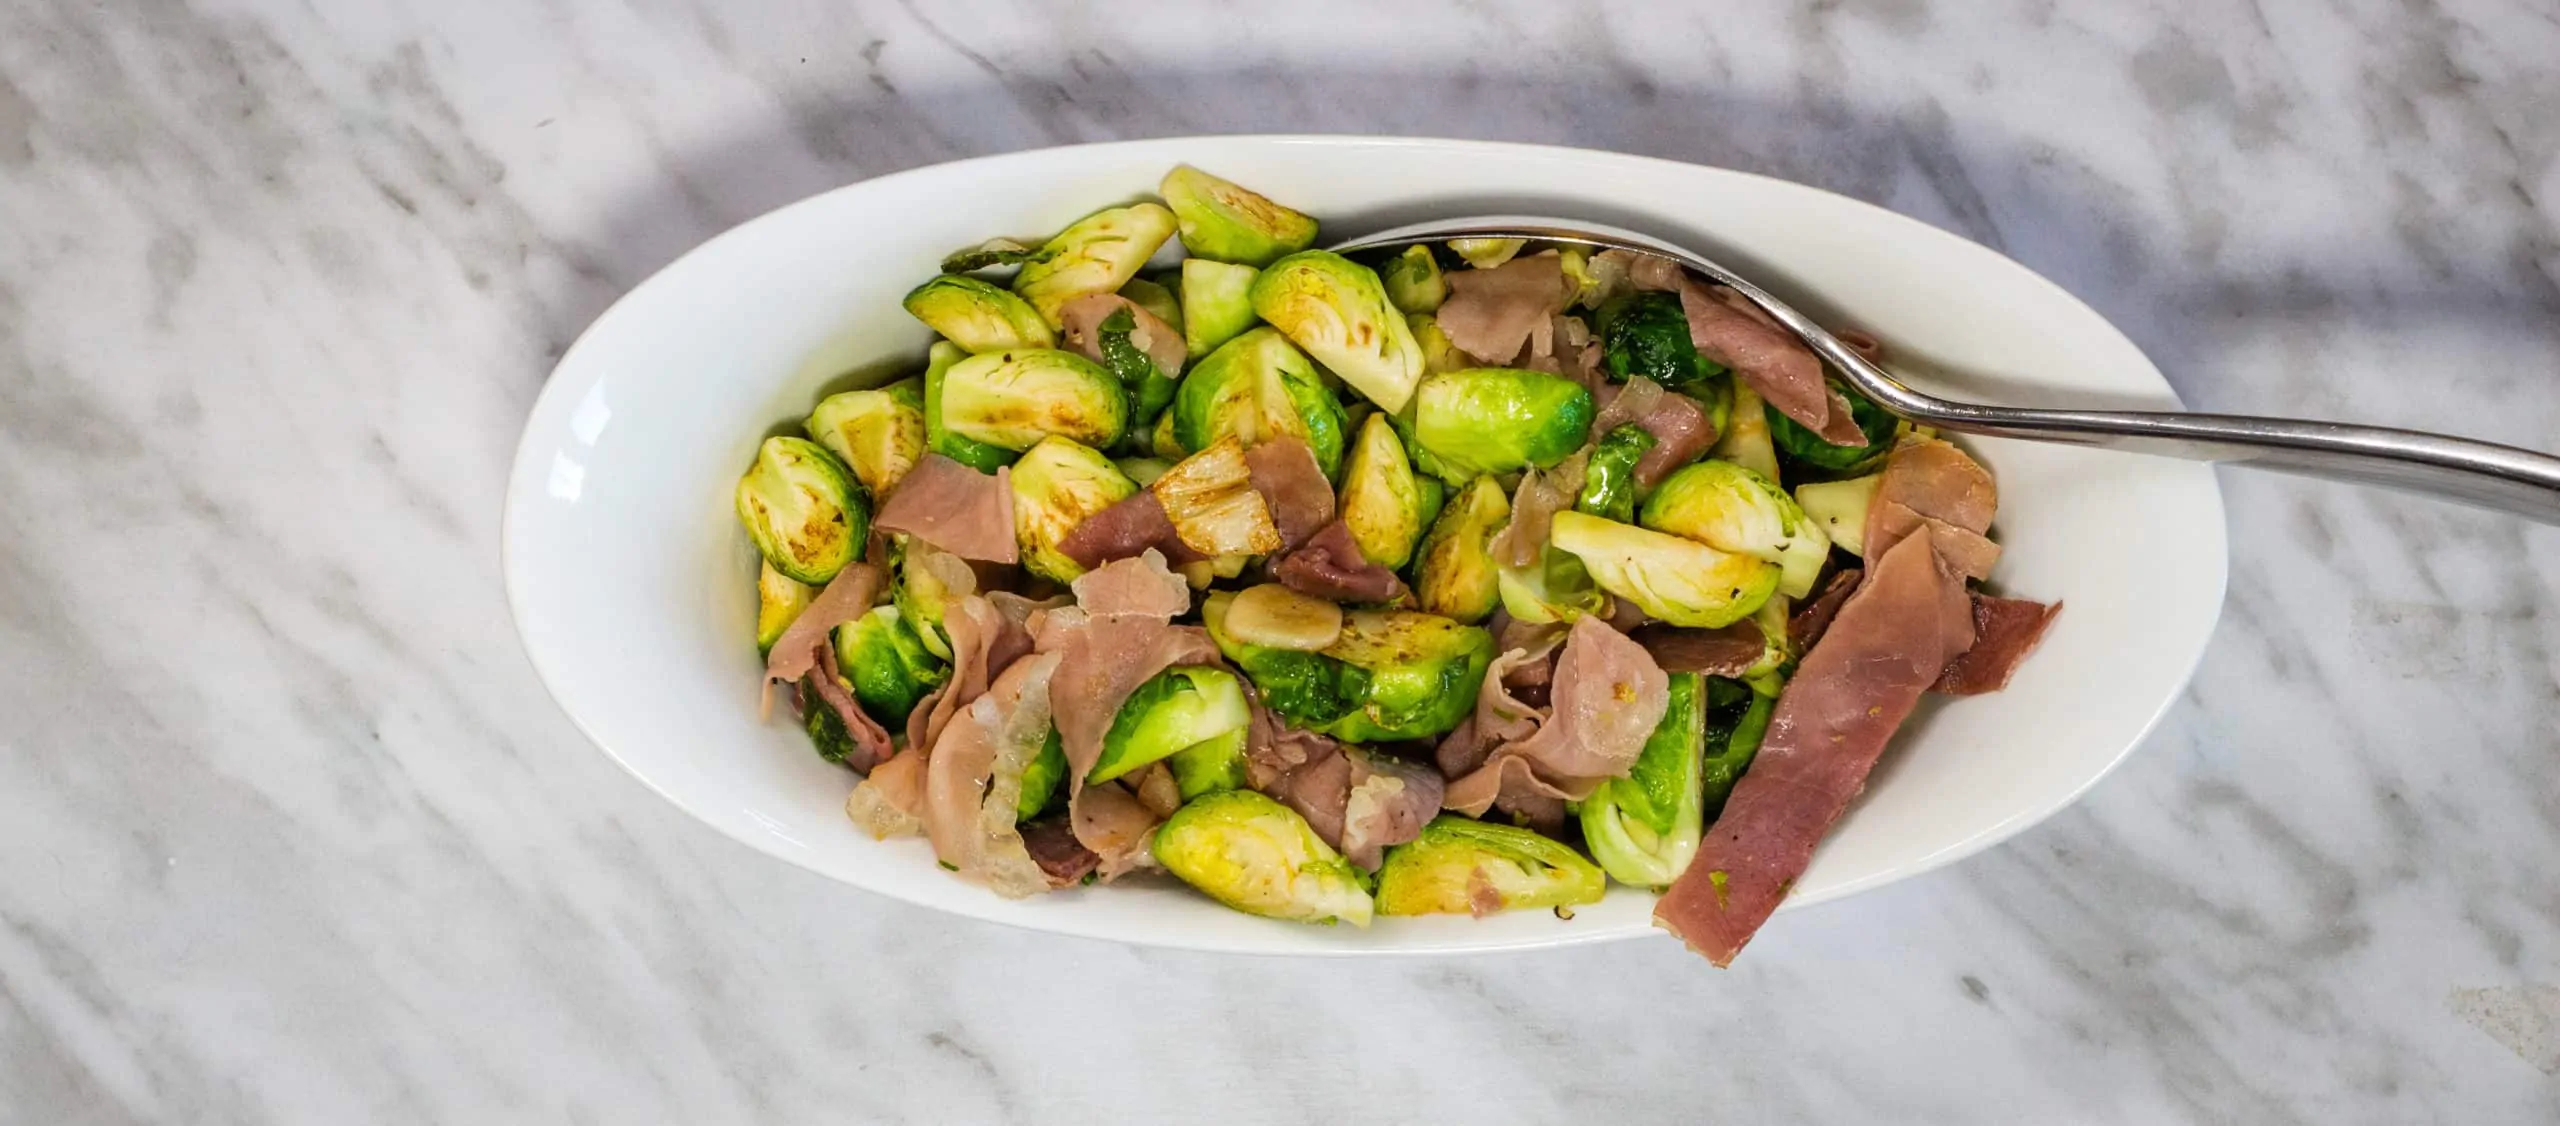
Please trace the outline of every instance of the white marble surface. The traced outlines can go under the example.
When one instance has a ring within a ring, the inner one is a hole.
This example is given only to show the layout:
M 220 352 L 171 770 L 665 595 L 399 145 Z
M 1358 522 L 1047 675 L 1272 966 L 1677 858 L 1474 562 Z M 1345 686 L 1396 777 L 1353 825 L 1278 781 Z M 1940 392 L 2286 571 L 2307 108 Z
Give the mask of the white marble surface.
M 1756 169 L 1868 198 L 2003 248 L 2115 317 L 2199 407 L 2341 415 L 2560 446 L 2560 19 L 2546 0 L 2220 5 L 1899 0 L 1687 15 L 1536 3 L 1153 6 L 951 3 L 123 4 L 12 0 L 0 17 L 0 1121 L 131 1121 L 1640 1121 L 2554 1121 L 2560 1098 L 2560 532 L 2411 501 L 2227 471 L 2234 558 L 2228 616 L 2195 685 L 2145 749 L 2079 806 L 2009 845 L 1931 877 L 1782 919 L 1732 972 L 1714 972 L 1666 940 L 1543 955 L 1365 964 L 1250 960 L 1132 950 L 963 924 L 835 886 L 717 839 L 592 754 L 544 696 L 514 644 L 498 588 L 497 511 L 515 430 L 554 356 L 605 303 L 694 242 L 767 208 L 846 181 L 950 157 L 1097 138 L 1254 129 L 1410 132 L 1570 142 Z

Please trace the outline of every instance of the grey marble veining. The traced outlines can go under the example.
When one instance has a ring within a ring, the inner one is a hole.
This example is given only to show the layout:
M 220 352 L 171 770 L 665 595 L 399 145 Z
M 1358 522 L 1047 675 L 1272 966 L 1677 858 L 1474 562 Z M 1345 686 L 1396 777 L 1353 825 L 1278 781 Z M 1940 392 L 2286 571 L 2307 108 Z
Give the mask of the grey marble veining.
M 496 514 L 516 428 L 554 357 L 607 302 L 696 241 L 767 208 L 849 180 L 964 155 L 1099 138 L 1252 130 L 1403 132 L 1568 142 L 1765 171 L 1878 202 L 1994 245 L 2063 283 L 2123 326 L 2198 407 L 2354 417 L 2560 447 L 2560 18 L 2541 0 L 2224 5 L 1879 0 L 1798 6 L 1312 5 L 546 3 L 509 5 L 0 4 L 0 1121 L 1662 1121 L 2553 1122 L 2560 1100 L 2560 531 L 2343 488 L 2226 472 L 2234 561 L 2227 617 L 2194 686 L 2142 752 L 2078 806 L 2010 844 L 1941 873 L 1781 920 L 1733 972 L 1713 973 L 1666 940 L 1528 956 L 1323 965 L 1139 951 L 966 924 L 839 887 L 718 840 L 593 755 L 545 697 L 514 645 L 498 586 Z

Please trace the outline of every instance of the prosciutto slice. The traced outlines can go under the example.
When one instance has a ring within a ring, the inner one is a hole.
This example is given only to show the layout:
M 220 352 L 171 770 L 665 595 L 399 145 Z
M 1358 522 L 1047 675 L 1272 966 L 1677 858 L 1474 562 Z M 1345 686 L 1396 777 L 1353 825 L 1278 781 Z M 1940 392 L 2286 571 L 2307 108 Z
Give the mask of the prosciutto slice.
M 1302 815 L 1319 836 L 1358 866 L 1374 871 L 1382 864 L 1384 849 L 1413 840 L 1442 806 L 1444 781 L 1436 770 L 1380 752 L 1336 745 L 1327 754 L 1286 774 L 1269 792 Z
M 1262 496 L 1282 539 L 1284 551 L 1302 545 L 1334 518 L 1335 494 L 1311 448 L 1300 438 L 1285 436 L 1260 442 L 1245 453 L 1251 487 Z
M 1087 787 L 1083 780 L 1101 757 L 1103 740 L 1120 707 L 1140 684 L 1167 668 L 1188 664 L 1217 665 L 1221 658 L 1205 630 L 1195 626 L 1174 626 L 1171 619 L 1189 609 L 1189 591 L 1183 580 L 1166 569 L 1161 556 L 1151 552 L 1136 559 L 1115 561 L 1075 580 L 1076 608 L 1050 612 L 1036 642 L 1040 652 L 1057 654 L 1060 663 L 1048 690 L 1068 766 L 1070 824 L 1076 839 L 1099 858 L 1097 871 L 1105 881 L 1148 862 L 1145 844 L 1158 819 L 1118 782 Z
M 2004 689 L 2018 667 L 2038 645 L 2061 605 L 1975 594 L 1972 603 L 1976 639 L 1972 647 L 1949 663 L 1930 690 L 1958 696 L 1986 694 Z
M 922 457 L 884 502 L 873 522 L 876 530 L 905 533 L 964 558 L 1014 564 L 1018 559 L 1009 466 L 987 475 L 942 455 L 929 453 Z
M 1959 448 L 1941 439 L 1911 437 L 1901 443 L 1890 453 L 1870 509 L 1862 546 L 1869 561 L 1882 558 L 1894 544 L 1922 525 L 1919 521 L 1933 520 L 1979 537 L 1988 532 L 1997 508 L 1997 490 L 1988 472 Z
M 1143 489 L 1083 520 L 1058 543 L 1060 552 L 1089 570 L 1114 560 L 1133 558 L 1152 548 L 1163 553 L 1169 564 L 1177 566 L 1207 558 L 1183 544 L 1158 495 L 1151 489 Z
M 1910 535 L 1925 533 L 1940 557 L 1965 577 L 1986 580 L 2000 557 L 2001 550 L 1998 544 L 1979 532 L 1938 519 L 1921 515 L 1906 505 L 1893 501 L 1878 501 L 1871 506 L 1867 528 L 1888 546 Z
M 797 682 L 818 666 L 820 648 L 826 646 L 836 626 L 856 620 L 868 612 L 882 587 L 882 570 L 867 563 L 853 563 L 842 569 L 801 612 L 775 641 L 767 656 L 763 710 L 770 715 L 772 684 Z
M 1790 333 L 1766 321 L 1740 297 L 1724 287 L 1684 280 L 1679 292 L 1693 343 L 1701 355 L 1734 370 L 1762 399 L 1802 425 L 1829 438 L 1826 426 L 1832 411 L 1832 394 L 1824 380 L 1819 359 Z M 1865 445 L 1862 434 L 1855 442 L 1841 441 L 1834 444 Z
M 1022 774 L 1046 742 L 1051 723 L 1051 684 L 1061 659 L 1055 654 L 1044 654 L 1016 663 L 950 724 L 936 743 L 926 768 L 923 825 L 938 859 L 965 878 L 983 883 L 1007 898 L 1019 898 L 1051 889 L 1050 880 L 1030 855 L 1016 825 Z
M 1575 291 L 1567 285 L 1558 255 L 1546 254 L 1512 260 L 1494 268 L 1461 270 L 1446 275 L 1450 295 L 1435 314 L 1438 325 L 1456 347 L 1486 364 L 1507 365 L 1531 347 L 1540 355 L 1553 356 L 1553 318 L 1564 309 Z
M 1272 578 L 1301 594 L 1338 603 L 1386 603 L 1403 597 L 1407 588 L 1392 570 L 1369 561 L 1361 554 L 1345 522 L 1336 520 L 1270 565 Z
M 858 773 L 868 773 L 892 753 L 893 745 L 888 732 L 865 712 L 841 680 L 833 645 L 822 641 L 817 648 L 819 667 L 801 681 L 802 694 L 798 697 L 805 718 L 812 706 L 824 706 L 833 712 L 848 732 L 854 745 L 841 762 Z
M 1608 393 L 1590 432 L 1596 437 L 1631 421 L 1656 439 L 1654 446 L 1641 455 L 1634 471 L 1640 487 L 1650 490 L 1677 469 L 1701 458 L 1720 434 L 1704 407 L 1688 396 L 1665 390 L 1650 380 L 1637 375 Z
M 1505 796 L 1517 799 L 1532 794 L 1559 801 L 1584 799 L 1604 780 L 1627 773 L 1668 707 L 1668 677 L 1645 649 L 1591 615 L 1583 615 L 1567 633 L 1550 688 L 1550 706 L 1533 733 L 1495 745 L 1482 765 L 1450 780 L 1444 800 L 1445 807 L 1478 817 Z
M 1898 544 L 1878 560 L 1781 693 L 1762 745 L 1687 869 L 1657 903 L 1654 920 L 1720 966 L 1729 964 L 1767 919 L 1809 863 L 1815 847 L 1857 794 L 1888 741 L 1932 682 L 1974 642 L 1973 615 L 1962 579 L 1939 561 L 1923 537 Z
M 1019 831 L 1028 854 L 1052 888 L 1063 888 L 1080 882 L 1097 867 L 1099 858 L 1075 839 L 1069 820 L 1062 816 L 1053 816 L 1022 825 Z
M 1132 315 L 1131 343 L 1147 355 L 1153 364 L 1167 379 L 1179 376 L 1186 358 L 1186 348 L 1182 333 L 1145 308 L 1115 293 L 1092 293 L 1072 299 L 1059 308 L 1065 346 L 1109 368 L 1102 347 L 1101 324 L 1114 313 L 1125 309 Z
M 1759 626 L 1748 619 L 1717 629 L 1684 628 L 1661 624 L 1648 625 L 1632 631 L 1629 638 L 1646 649 L 1665 672 L 1689 672 L 1736 679 L 1759 663 L 1765 654 L 1766 640 Z
M 1788 623 L 1789 642 L 1797 653 L 1809 651 L 1817 642 L 1859 584 L 1862 572 L 1853 568 L 1837 571 L 1814 598 L 1795 611 Z

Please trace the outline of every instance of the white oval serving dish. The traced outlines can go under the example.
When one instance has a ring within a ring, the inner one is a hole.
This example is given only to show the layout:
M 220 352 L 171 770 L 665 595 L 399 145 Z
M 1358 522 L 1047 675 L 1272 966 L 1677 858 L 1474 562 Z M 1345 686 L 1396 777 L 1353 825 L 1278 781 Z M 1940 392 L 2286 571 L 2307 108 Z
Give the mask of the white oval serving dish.
M 1009 902 L 940 870 L 921 840 L 874 842 L 841 812 L 853 776 L 818 759 L 787 717 L 759 723 L 753 636 L 755 555 L 733 520 L 730 495 L 757 442 L 856 371 L 919 364 L 930 335 L 898 306 L 948 251 L 997 235 L 1043 236 L 1091 210 L 1146 194 L 1171 165 L 1189 161 L 1319 217 L 1329 240 L 1430 217 L 1524 212 L 1613 223 L 1689 245 L 1747 274 L 1830 326 L 1869 330 L 1897 357 L 1924 358 L 1936 387 L 2009 402 L 2176 406 L 2169 385 L 2128 339 L 2064 290 L 1987 248 L 1863 202 L 1766 177 L 1622 154 L 1472 141 L 1313 136 L 1187 138 L 1078 146 L 952 162 L 861 182 L 780 209 L 707 241 L 605 311 L 561 360 L 529 418 L 512 472 L 503 534 L 508 597 L 528 655 L 559 704 L 598 747 L 666 799 L 748 846 L 870 891 L 989 921 L 1135 943 L 1254 953 L 1377 954 L 1519 949 L 1648 935 L 1651 895 L 1620 888 L 1568 921 L 1532 911 L 1487 918 L 1382 919 L 1368 930 L 1300 926 L 1241 916 L 1162 879 Z M 2043 646 L 2003 694 L 1925 703 L 1818 855 L 1787 906 L 1814 904 L 1927 871 L 2012 836 L 2072 802 L 2139 744 L 2191 675 L 2218 617 L 2226 573 L 2225 521 L 2215 476 L 2205 465 L 2022 443 L 1970 442 L 2001 483 L 1999 588 L 2067 605 Z

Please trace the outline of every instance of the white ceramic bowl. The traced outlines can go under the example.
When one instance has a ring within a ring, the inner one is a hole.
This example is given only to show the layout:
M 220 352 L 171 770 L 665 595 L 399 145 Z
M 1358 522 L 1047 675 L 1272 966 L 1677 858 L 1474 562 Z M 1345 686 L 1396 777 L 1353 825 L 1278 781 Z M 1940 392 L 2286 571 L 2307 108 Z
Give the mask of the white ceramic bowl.
M 867 890 L 986 920 L 1128 942 L 1243 952 L 1380 954 L 1540 947 L 1648 934 L 1651 896 L 1621 888 L 1567 922 L 1536 911 L 1486 918 L 1383 919 L 1366 931 L 1275 923 L 1231 912 L 1168 882 L 1099 887 L 1010 902 L 940 870 L 921 840 L 874 842 L 841 812 L 853 776 L 818 759 L 787 717 L 759 723 L 753 635 L 755 555 L 731 515 L 731 491 L 759 439 L 862 369 L 883 377 L 919 364 L 929 336 L 898 304 L 947 252 L 994 235 L 1041 236 L 1094 209 L 1147 194 L 1171 165 L 1190 161 L 1319 217 L 1329 240 L 1430 217 L 1523 212 L 1611 222 L 1689 245 L 1749 275 L 1829 325 L 1870 330 L 1898 356 L 1939 370 L 1941 390 L 2022 400 L 2176 406 L 2171 388 L 2127 339 L 2065 291 L 1993 251 L 1888 211 L 1812 188 L 1752 175 L 1619 154 L 1480 142 L 1346 137 L 1209 137 L 1079 146 L 960 161 L 857 183 L 778 210 L 711 240 L 638 287 L 599 318 L 562 359 L 529 419 L 512 473 L 504 533 L 508 594 L 527 652 L 555 698 L 596 745 L 667 800 L 749 846 Z M 2068 603 L 2042 647 L 2003 694 L 1924 704 L 1820 852 L 1788 905 L 1817 903 L 1926 871 L 1996 843 L 2064 807 L 2137 746 L 2192 672 L 2217 618 L 2227 567 L 2220 491 L 2207 466 L 2012 442 L 1972 443 L 2001 483 L 1999 585 L 2012 593 Z

